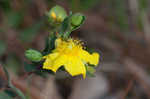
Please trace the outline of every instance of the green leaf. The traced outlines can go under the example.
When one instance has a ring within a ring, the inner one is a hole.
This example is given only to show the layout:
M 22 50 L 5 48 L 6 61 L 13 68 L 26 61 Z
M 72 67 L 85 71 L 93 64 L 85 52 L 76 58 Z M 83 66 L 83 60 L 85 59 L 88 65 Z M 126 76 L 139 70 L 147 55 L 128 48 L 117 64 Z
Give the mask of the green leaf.
M 70 15 L 66 18 L 64 20 L 61 26 L 59 34 L 60 33 L 61 34 L 65 34 L 65 33 L 70 31 L 71 33 L 71 25 L 70 21 L 72 14 Z
M 45 48 L 42 53 L 44 55 L 45 55 L 51 52 L 55 47 L 55 42 L 56 38 L 57 38 L 55 33 L 51 33 L 49 37 L 46 39 L 46 43 Z
M 25 62 L 24 64 L 24 68 L 26 72 L 32 72 L 37 70 L 37 66 L 36 66 L 33 64 L 29 64 Z
M 10 96 L 5 92 L 0 92 L 0 99 L 12 99 L 14 98 Z
M 71 21 L 72 13 L 71 11 L 70 14 L 67 18 L 65 18 L 61 26 L 60 27 L 59 33 L 61 37 L 62 36 L 64 38 L 68 38 L 72 31 Z

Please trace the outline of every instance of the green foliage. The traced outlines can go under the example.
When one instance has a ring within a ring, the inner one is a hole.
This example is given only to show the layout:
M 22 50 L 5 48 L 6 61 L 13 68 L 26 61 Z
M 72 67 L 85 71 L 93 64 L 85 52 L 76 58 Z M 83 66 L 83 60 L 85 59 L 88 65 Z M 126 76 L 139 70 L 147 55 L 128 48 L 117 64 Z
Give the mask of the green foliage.
M 85 16 L 79 13 L 72 14 L 72 13 L 71 11 L 68 17 L 65 11 L 62 7 L 58 6 L 56 6 L 52 8 L 51 9 L 48 14 L 49 16 L 50 14 L 49 20 L 53 20 L 54 21 L 50 21 L 50 24 L 55 28 L 53 32 L 58 32 L 59 34 L 59 36 L 64 36 L 62 37 L 67 38 L 70 34 L 71 32 L 77 29 L 84 23 L 85 17 Z M 57 18 L 58 18 L 59 20 L 60 16 L 64 16 L 63 17 L 61 21 L 59 21 L 59 25 L 58 26 Z
M 71 31 L 71 21 L 70 20 L 72 16 L 72 12 L 67 18 L 65 18 L 61 25 L 59 32 L 61 36 L 68 37 L 70 35 Z
M 64 38 L 68 38 L 72 31 L 76 30 L 77 29 L 83 24 L 85 20 L 85 16 L 81 15 L 83 14 L 78 13 L 74 14 L 70 13 L 71 14 L 67 17 L 66 18 L 62 23 L 59 31 L 60 35 L 64 37 Z
M 57 36 L 53 33 L 49 34 L 51 35 L 46 39 L 45 45 L 45 49 L 43 51 L 43 55 L 45 55 L 49 53 L 55 48 L 55 44 L 54 44 L 56 37 Z

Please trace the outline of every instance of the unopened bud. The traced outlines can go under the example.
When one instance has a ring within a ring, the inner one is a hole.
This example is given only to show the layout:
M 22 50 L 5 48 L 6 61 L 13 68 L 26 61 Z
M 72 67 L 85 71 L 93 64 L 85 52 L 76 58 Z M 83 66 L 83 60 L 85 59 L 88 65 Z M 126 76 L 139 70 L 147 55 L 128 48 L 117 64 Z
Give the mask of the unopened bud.
M 55 7 L 51 8 L 49 12 L 48 13 L 49 21 L 52 23 L 57 22 L 58 23 L 63 21 L 67 16 L 67 14 L 65 10 L 63 10 L 65 9 L 60 6 L 56 5 Z
M 71 24 L 74 26 L 80 26 L 83 22 L 85 18 L 82 14 L 78 13 L 74 14 L 71 18 Z
M 25 54 L 26 58 L 29 59 L 29 60 L 34 62 L 38 62 L 42 60 L 42 54 L 38 51 L 31 49 L 30 49 L 26 51 Z

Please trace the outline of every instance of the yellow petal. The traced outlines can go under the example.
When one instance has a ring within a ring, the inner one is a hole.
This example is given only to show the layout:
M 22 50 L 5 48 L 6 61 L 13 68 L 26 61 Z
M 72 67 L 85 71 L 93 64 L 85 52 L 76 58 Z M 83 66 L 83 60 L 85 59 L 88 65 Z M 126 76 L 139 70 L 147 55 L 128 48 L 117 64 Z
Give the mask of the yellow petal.
M 79 55 L 82 60 L 87 63 L 94 64 L 92 65 L 97 65 L 99 61 L 99 54 L 97 53 L 90 54 L 86 51 L 85 50 L 81 50 Z
M 53 63 L 52 67 L 54 72 L 58 71 L 56 70 L 58 69 L 62 66 L 67 62 L 67 57 L 64 55 L 62 55 L 58 57 L 53 61 Z
M 53 54 L 49 54 L 45 56 L 43 56 L 43 59 L 48 59 L 46 58 L 55 59 L 57 56 L 58 58 L 59 53 L 51 53 Z
M 84 79 L 86 76 L 86 69 L 84 65 L 81 60 L 80 61 L 77 57 L 73 57 L 73 58 L 68 59 L 68 61 L 64 66 L 66 70 L 67 71 L 69 71 L 67 72 L 73 76 L 79 75 L 82 74 Z
M 50 59 L 46 59 L 44 63 L 42 68 L 45 69 L 47 69 L 52 70 L 51 65 L 52 67 L 52 60 Z
M 87 51 L 83 50 L 82 49 L 79 53 L 80 58 L 84 61 L 87 62 L 89 62 L 90 56 L 90 55 Z
M 55 72 L 63 65 L 65 64 L 66 60 L 66 56 L 62 55 L 61 56 L 57 53 L 52 53 L 54 54 L 50 54 L 46 57 L 48 57 L 44 63 L 43 68 L 43 69 L 47 69 L 51 70 Z
M 97 66 L 99 62 L 99 54 L 97 53 L 93 53 L 90 57 L 89 63 L 94 65 Z

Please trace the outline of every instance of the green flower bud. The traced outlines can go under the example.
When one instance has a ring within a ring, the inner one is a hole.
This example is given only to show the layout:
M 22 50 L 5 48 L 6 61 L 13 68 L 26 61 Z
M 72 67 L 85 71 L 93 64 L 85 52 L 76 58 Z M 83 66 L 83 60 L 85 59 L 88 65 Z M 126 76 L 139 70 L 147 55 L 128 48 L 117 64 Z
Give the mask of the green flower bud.
M 52 23 L 61 23 L 67 16 L 67 14 L 65 10 L 63 10 L 65 9 L 60 6 L 56 5 L 55 7 L 51 8 L 49 12 L 48 13 L 49 21 Z
M 31 49 L 30 49 L 26 51 L 25 54 L 26 58 L 29 59 L 29 60 L 34 62 L 38 62 L 42 60 L 42 54 L 38 51 Z
M 71 24 L 74 26 L 80 26 L 83 22 L 85 18 L 82 14 L 78 13 L 74 14 L 71 18 Z

